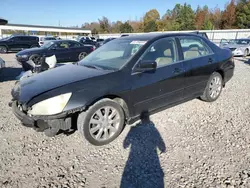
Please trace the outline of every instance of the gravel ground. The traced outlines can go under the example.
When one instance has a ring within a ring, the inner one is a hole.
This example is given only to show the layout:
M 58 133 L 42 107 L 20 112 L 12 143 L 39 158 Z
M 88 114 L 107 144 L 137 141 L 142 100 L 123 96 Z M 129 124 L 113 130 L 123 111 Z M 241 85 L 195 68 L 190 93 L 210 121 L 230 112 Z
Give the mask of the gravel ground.
M 194 100 L 167 110 L 152 116 L 151 121 L 143 122 L 131 126 L 127 126 L 121 135 L 113 142 L 107 146 L 99 147 L 92 146 L 85 141 L 78 132 L 70 135 L 61 134 L 53 138 L 49 138 L 28 128 L 23 127 L 11 112 L 8 103 L 11 99 L 10 91 L 15 82 L 14 78 L 20 71 L 20 66 L 14 61 L 14 54 L 0 55 L 6 62 L 7 67 L 0 75 L 0 139 L 1 143 L 0 150 L 0 187 L 92 187 L 96 188 L 133 187 L 234 187 L 250 187 L 250 75 L 250 65 L 242 61 L 236 61 L 235 75 L 223 91 L 221 96 L 215 103 L 205 103 L 199 100 Z

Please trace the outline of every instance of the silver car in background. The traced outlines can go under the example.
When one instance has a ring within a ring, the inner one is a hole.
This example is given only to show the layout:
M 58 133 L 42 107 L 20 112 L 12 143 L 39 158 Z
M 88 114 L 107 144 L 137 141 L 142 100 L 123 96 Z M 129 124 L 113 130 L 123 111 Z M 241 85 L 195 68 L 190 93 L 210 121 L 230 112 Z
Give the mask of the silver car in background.
M 230 40 L 222 39 L 220 43 L 220 47 L 223 48 L 227 48 L 231 50 L 233 55 L 236 56 L 243 56 L 245 57 L 249 55 L 250 51 L 250 38 L 245 38 L 247 39 L 238 39 Z

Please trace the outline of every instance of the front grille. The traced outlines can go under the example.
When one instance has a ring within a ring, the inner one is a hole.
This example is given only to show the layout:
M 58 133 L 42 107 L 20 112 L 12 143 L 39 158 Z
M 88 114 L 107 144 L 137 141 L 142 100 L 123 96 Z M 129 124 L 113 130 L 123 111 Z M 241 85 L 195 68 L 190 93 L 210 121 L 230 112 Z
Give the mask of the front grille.
M 232 51 L 235 51 L 237 49 L 235 48 L 228 48 Z

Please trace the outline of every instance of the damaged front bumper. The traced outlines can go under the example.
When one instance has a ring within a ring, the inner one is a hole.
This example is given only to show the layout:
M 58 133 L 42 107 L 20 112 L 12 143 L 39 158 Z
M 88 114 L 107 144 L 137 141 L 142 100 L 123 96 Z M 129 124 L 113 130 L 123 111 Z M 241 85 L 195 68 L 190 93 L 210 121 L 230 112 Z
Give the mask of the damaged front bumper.
M 62 113 L 58 115 L 48 116 L 30 116 L 24 112 L 20 106 L 19 107 L 16 101 L 14 101 L 9 103 L 9 106 L 12 107 L 12 110 L 15 116 L 21 121 L 23 125 L 27 127 L 31 127 L 35 129 L 36 131 L 41 132 L 42 132 L 49 129 L 53 129 L 54 131 L 55 132 L 61 130 L 68 130 L 72 128 L 72 117 L 68 116 L 67 113 Z

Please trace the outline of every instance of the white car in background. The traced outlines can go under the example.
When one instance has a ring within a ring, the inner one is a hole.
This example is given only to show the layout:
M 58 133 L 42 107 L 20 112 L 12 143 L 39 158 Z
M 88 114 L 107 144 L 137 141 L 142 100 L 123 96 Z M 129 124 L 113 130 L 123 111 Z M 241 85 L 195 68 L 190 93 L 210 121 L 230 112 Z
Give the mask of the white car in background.
M 46 41 L 57 40 L 57 38 L 50 36 L 46 36 L 44 37 L 39 37 L 39 45 L 42 46 L 43 46 Z

